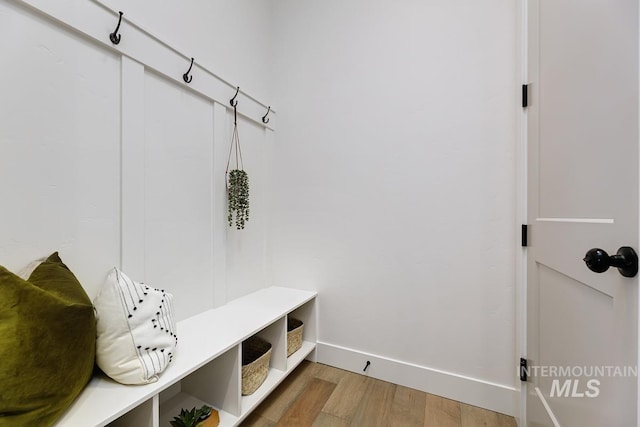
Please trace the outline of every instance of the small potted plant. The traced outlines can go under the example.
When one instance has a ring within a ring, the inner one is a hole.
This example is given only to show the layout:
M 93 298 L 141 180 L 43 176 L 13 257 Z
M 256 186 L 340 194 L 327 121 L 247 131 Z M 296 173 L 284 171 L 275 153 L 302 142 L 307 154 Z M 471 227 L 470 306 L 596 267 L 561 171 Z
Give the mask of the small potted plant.
M 198 409 L 194 407 L 190 410 L 182 409 L 179 416 L 174 417 L 174 420 L 170 421 L 170 424 L 174 427 L 216 427 L 219 423 L 219 415 L 217 411 L 206 405 L 205 405 Z

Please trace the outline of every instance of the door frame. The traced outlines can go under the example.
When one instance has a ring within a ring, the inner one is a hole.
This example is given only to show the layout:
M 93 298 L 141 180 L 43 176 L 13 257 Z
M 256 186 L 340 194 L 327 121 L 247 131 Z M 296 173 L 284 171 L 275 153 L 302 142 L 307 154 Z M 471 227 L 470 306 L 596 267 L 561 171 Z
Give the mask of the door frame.
M 523 246 L 520 233 L 516 233 L 517 247 L 515 261 L 516 282 L 515 305 L 516 328 L 515 335 L 514 373 L 517 384 L 516 388 L 520 390 L 514 403 L 516 418 L 520 427 L 525 427 L 527 416 L 526 408 L 527 392 L 526 385 L 519 381 L 518 374 L 520 368 L 519 359 L 527 357 L 527 248 Z M 527 144 L 528 140 L 528 119 L 527 108 L 522 106 L 522 91 L 516 91 L 518 98 L 515 103 L 518 109 L 517 124 L 519 131 L 516 153 L 517 164 L 515 169 L 517 174 L 516 191 L 516 212 L 517 226 L 528 224 L 528 190 L 527 186 L 528 166 Z M 517 69 L 519 82 L 521 86 L 528 83 L 528 0 L 520 0 L 518 4 L 520 17 L 517 28 L 519 40 L 518 47 L 519 65 Z

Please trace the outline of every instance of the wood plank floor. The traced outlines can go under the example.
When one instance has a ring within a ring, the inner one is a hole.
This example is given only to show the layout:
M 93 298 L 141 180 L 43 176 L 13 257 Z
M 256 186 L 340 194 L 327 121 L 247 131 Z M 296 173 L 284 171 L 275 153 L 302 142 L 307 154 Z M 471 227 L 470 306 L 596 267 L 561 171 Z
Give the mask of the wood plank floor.
M 240 425 L 244 427 L 344 427 L 349 426 L 362 427 L 410 427 L 414 426 L 435 427 L 517 427 L 513 417 L 497 413 L 412 389 L 320 364 L 305 361 Z

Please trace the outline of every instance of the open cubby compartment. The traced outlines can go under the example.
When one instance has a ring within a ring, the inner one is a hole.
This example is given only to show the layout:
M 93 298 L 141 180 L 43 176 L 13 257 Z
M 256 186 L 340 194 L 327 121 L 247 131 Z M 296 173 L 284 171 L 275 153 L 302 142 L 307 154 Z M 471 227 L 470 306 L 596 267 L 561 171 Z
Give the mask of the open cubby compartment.
M 286 347 L 286 318 L 282 317 L 256 333 L 257 336 L 267 341 L 272 345 L 271 352 L 268 375 L 263 384 L 253 393 L 247 396 L 242 396 L 241 403 L 242 414 L 245 416 L 258 406 L 261 401 L 283 380 L 286 375 L 287 366 Z
M 302 321 L 304 325 L 302 337 L 302 347 L 290 356 L 287 361 L 287 369 L 293 369 L 306 358 L 315 362 L 315 351 L 317 339 L 317 318 L 316 299 L 312 299 L 289 313 L 288 316 Z
M 107 427 L 127 427 L 131 426 L 142 427 L 159 427 L 159 419 L 158 414 L 159 402 L 158 395 L 156 395 L 144 402 L 107 425 Z
M 160 398 L 160 427 L 169 427 L 172 419 L 180 413 L 181 409 L 189 409 L 206 405 L 213 407 L 219 412 L 220 420 L 220 427 L 233 426 L 237 424 L 241 412 L 240 401 L 240 366 L 241 360 L 240 345 L 236 345 L 221 355 L 212 360 L 184 378 L 173 386 L 162 392 Z

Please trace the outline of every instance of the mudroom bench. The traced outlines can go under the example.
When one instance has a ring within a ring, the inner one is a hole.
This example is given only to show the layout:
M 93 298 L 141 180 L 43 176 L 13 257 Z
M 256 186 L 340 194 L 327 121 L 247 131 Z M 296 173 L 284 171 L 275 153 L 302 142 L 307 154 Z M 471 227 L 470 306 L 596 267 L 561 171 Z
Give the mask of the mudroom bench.
M 55 427 L 124 426 L 149 427 L 169 426 L 171 421 L 183 408 L 188 409 L 205 404 L 215 407 L 219 412 L 221 427 L 237 425 L 290 373 L 306 358 L 311 356 L 316 347 L 316 293 L 280 287 L 270 287 L 232 301 L 218 308 L 209 310 L 177 323 L 178 345 L 175 359 L 155 383 L 138 386 L 122 385 L 103 375 L 94 377 L 74 403 L 58 421 Z M 241 396 L 241 342 L 255 334 L 272 343 L 272 353 L 267 380 L 250 396 Z M 304 324 L 301 348 L 287 358 L 287 316 L 301 320 Z

